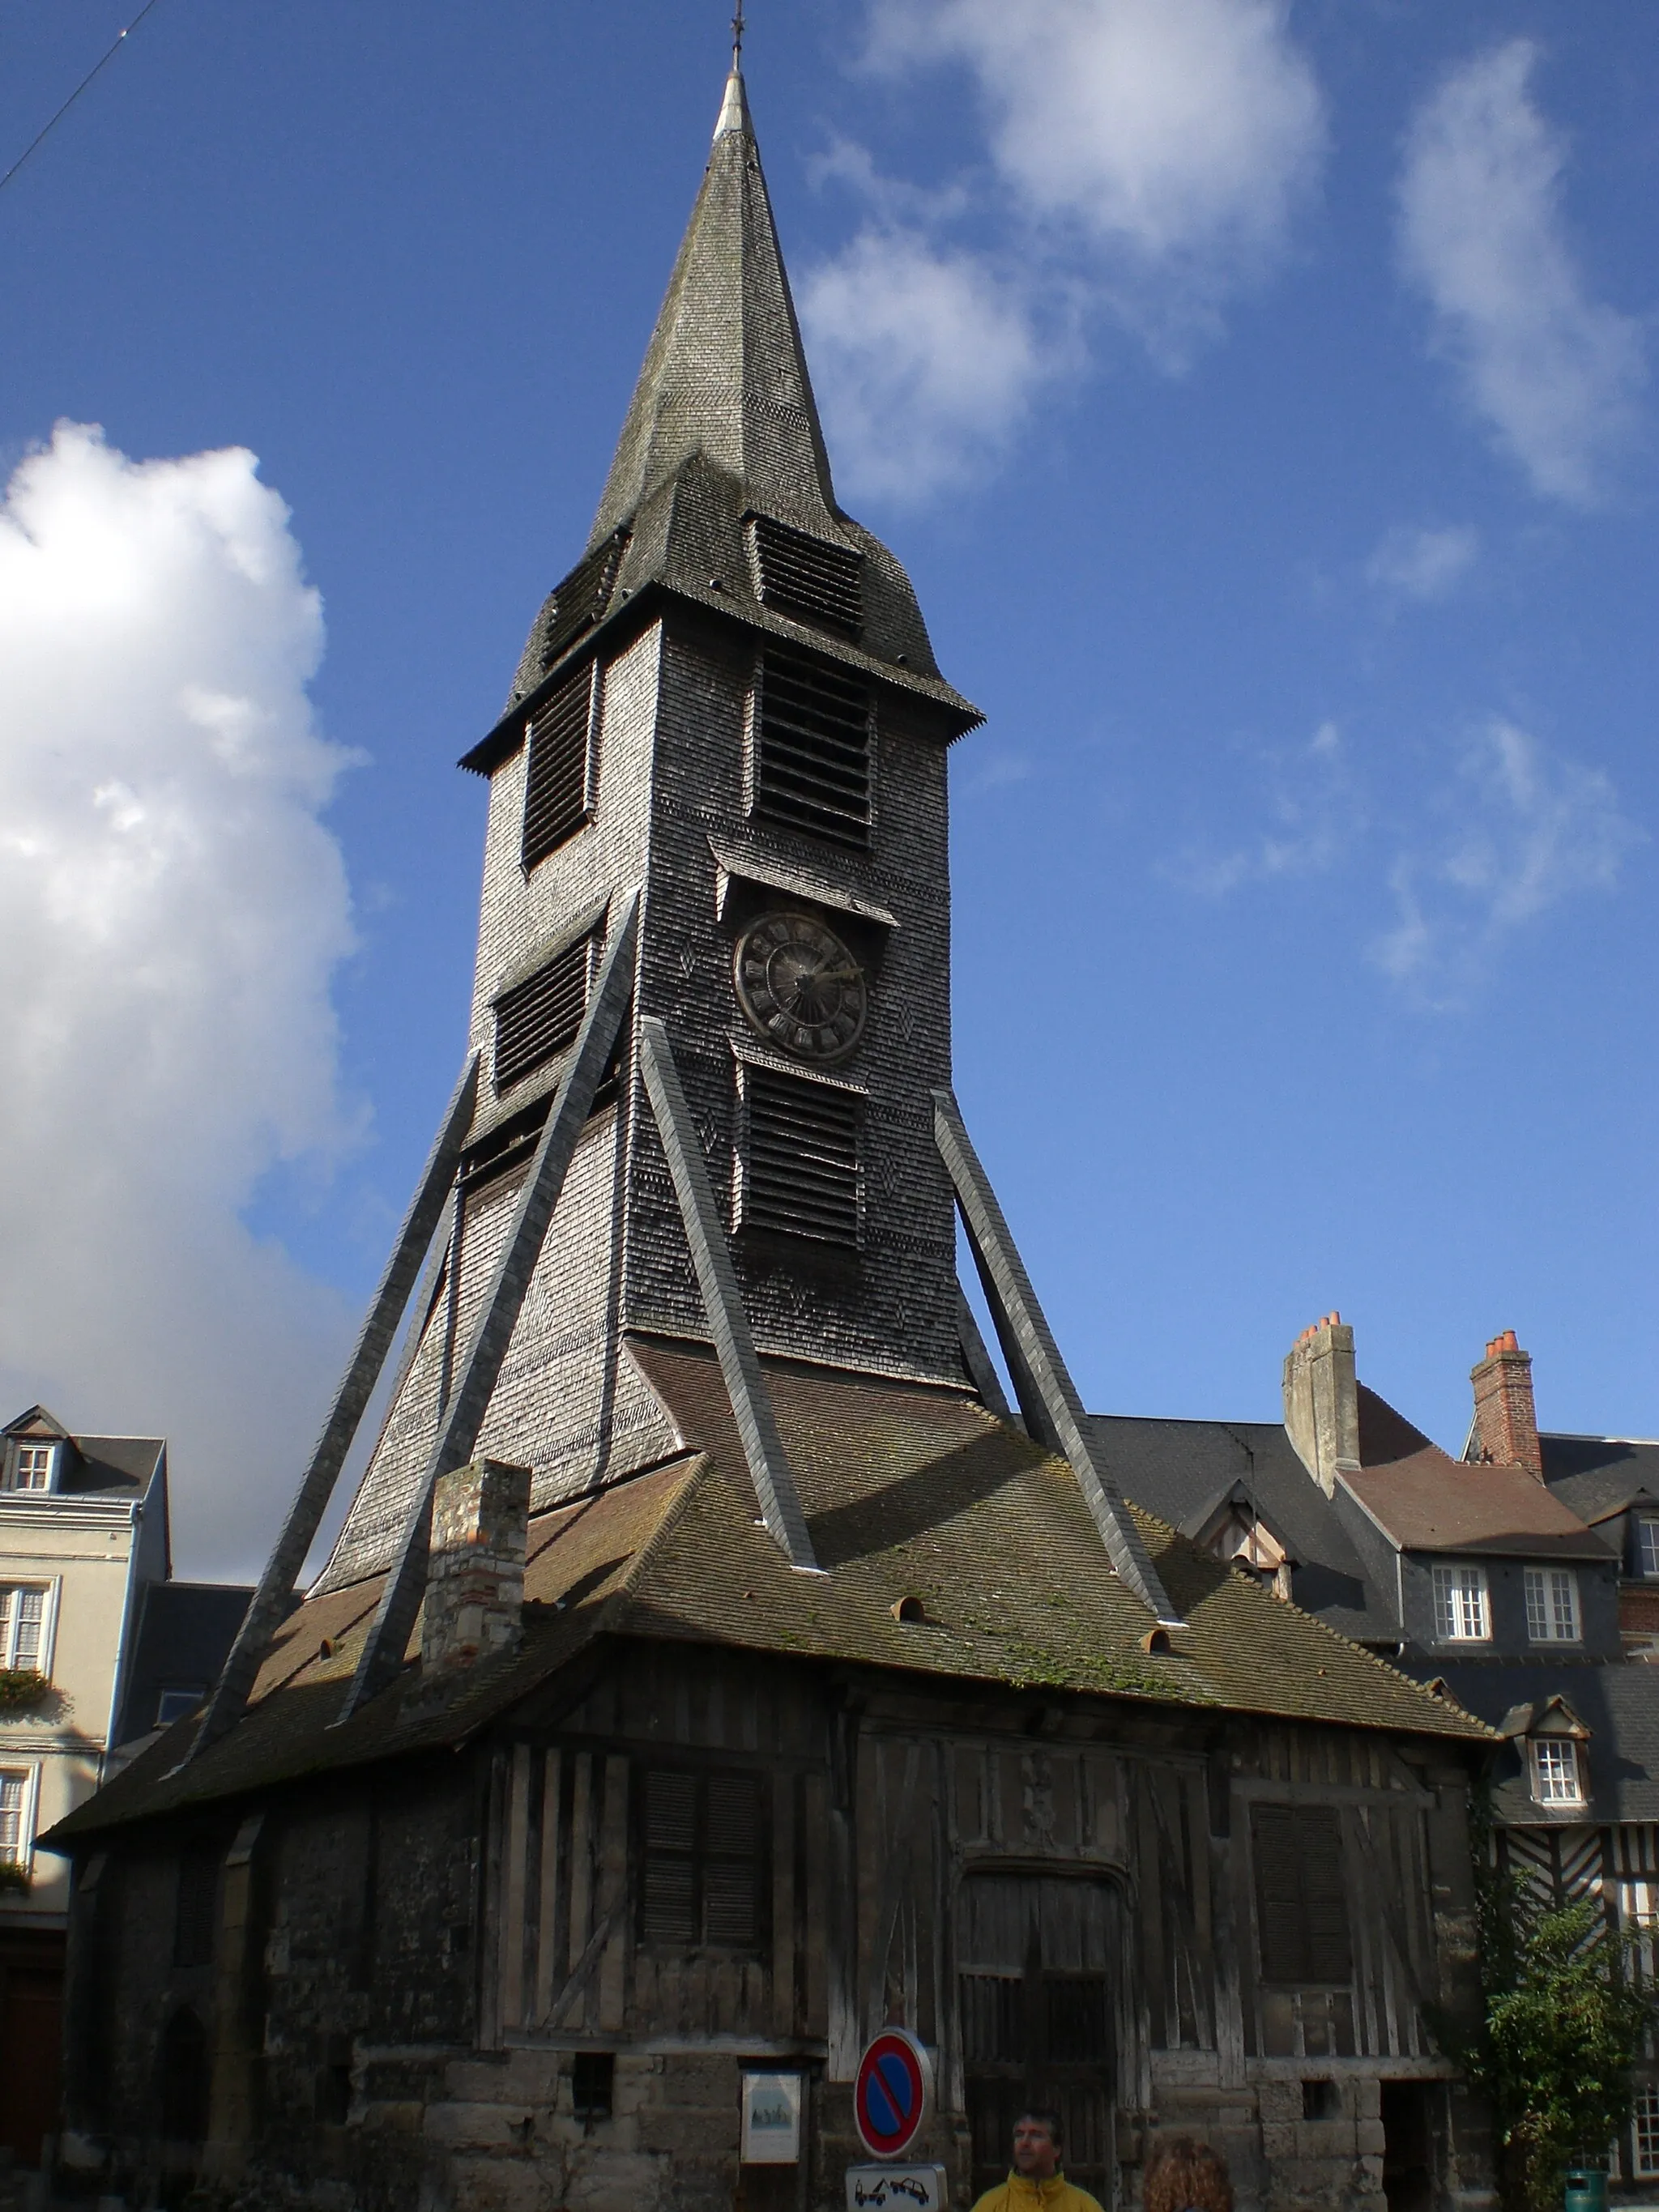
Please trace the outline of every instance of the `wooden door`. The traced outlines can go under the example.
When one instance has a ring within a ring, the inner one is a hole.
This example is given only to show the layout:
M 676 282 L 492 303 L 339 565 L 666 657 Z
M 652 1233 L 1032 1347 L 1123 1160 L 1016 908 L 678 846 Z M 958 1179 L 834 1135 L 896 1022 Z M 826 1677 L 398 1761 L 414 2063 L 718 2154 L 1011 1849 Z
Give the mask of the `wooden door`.
M 56 2132 L 62 2036 L 62 1974 L 57 1968 L 9 1966 L 4 1975 L 3 2016 L 0 2020 L 0 2145 L 9 2149 L 19 2166 L 39 2167 L 43 2135 Z
M 1047 2107 L 1060 2112 L 1064 2129 L 1063 2168 L 1071 2180 L 1110 2206 L 1115 2177 L 1113 2125 L 1115 2075 L 1113 2020 L 1121 1952 L 1117 1894 L 1109 1885 L 1077 1877 L 981 1874 L 963 1881 L 957 1914 L 960 2022 L 975 2195 L 1003 2180 L 1010 2167 L 1012 2125 L 1023 2109 Z

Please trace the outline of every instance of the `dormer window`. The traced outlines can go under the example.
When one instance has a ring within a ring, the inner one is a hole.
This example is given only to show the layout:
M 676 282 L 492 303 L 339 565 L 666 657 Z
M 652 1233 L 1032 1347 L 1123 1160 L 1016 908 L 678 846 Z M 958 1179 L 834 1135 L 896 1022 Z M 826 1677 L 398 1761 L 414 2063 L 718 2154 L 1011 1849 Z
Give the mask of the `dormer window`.
M 48 1492 L 54 1488 L 58 1446 L 55 1443 L 18 1440 L 14 1443 L 10 1486 L 15 1491 Z
M 1659 1580 L 1659 1515 L 1645 1514 L 1638 1516 L 1636 1523 L 1637 1571 L 1643 1578 Z
M 1576 1573 L 1569 1570 L 1530 1568 L 1525 1569 L 1525 1589 L 1528 1634 L 1532 1642 L 1578 1642 L 1580 1632 Z
M 1486 1642 L 1491 1636 L 1486 1577 L 1484 1568 L 1475 1565 L 1437 1564 L 1432 1570 L 1437 1638 L 1442 1641 Z
M 1550 1736 L 1535 1738 L 1529 1746 L 1534 1798 L 1541 1805 L 1577 1805 L 1583 1802 L 1577 1745 L 1570 1737 Z

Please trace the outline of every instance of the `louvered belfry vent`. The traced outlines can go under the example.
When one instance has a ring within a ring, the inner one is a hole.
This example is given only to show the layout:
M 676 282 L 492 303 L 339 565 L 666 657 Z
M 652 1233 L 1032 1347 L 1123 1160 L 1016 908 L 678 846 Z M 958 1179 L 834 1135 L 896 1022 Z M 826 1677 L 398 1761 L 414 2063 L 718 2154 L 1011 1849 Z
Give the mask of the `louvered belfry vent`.
M 586 1007 L 592 938 L 586 936 L 553 957 L 530 976 L 500 996 L 495 1002 L 495 1088 L 500 1094 L 574 1042 Z
M 859 1099 L 855 1093 L 754 1065 L 745 1071 L 747 1140 L 743 1190 L 743 1226 L 854 1249 L 860 1242 Z
M 541 659 L 544 671 L 550 669 L 569 647 L 599 621 L 607 611 L 620 562 L 631 534 L 623 527 L 612 533 L 589 554 L 555 587 L 553 616 L 543 642 Z
M 762 655 L 755 705 L 753 811 L 772 820 L 850 848 L 867 848 L 872 813 L 871 701 L 867 686 L 829 664 L 784 651 L 769 650 Z
M 1261 1974 L 1266 1982 L 1300 1985 L 1346 1984 L 1352 1978 L 1352 1963 L 1339 1814 L 1329 1808 L 1258 1806 L 1254 1809 L 1251 1826 Z
M 763 605 L 855 639 L 862 629 L 862 556 L 844 547 L 807 534 L 764 515 L 750 517 L 750 540 L 758 593 Z
M 591 663 L 556 690 L 531 718 L 522 844 L 522 866 L 532 869 L 584 824 L 590 816 L 590 761 L 599 676 L 597 663 Z

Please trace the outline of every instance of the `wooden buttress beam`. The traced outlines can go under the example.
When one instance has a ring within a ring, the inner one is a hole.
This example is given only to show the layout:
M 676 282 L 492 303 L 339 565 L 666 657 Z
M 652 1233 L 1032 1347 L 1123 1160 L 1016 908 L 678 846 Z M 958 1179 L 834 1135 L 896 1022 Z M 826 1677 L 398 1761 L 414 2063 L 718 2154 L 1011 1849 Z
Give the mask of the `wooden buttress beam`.
M 1161 1624 L 1182 1625 L 1114 1480 L 1098 1461 L 1086 1433 L 1084 1408 L 1042 1312 L 988 1179 L 970 1143 L 953 1092 L 945 1089 L 933 1091 L 936 1140 L 953 1183 L 961 1214 L 1031 1434 L 1057 1448 L 1071 1465 L 1115 1571 Z
M 431 1496 L 438 1477 L 466 1462 L 473 1450 L 575 1149 L 623 1023 L 631 995 L 639 892 L 630 891 L 610 937 L 593 990 L 544 1128 L 462 1364 L 445 1407 L 421 1485 L 410 1503 L 385 1587 L 337 1724 L 342 1724 L 396 1676 L 424 1589 L 428 1557 Z
M 225 1735 L 240 1718 L 271 1636 L 286 1613 L 297 1578 L 333 1493 L 340 1472 L 384 1366 L 422 1265 L 445 1210 L 475 1109 L 479 1060 L 476 1052 L 469 1057 L 452 1097 L 319 1439 L 251 1604 L 180 1766 L 187 1764 Z
M 707 1316 L 763 1519 L 793 1569 L 818 1571 L 795 1480 L 781 1444 L 767 1385 L 758 1361 L 701 1146 L 663 1024 L 654 1017 L 644 1017 L 640 1026 L 641 1073 L 667 1159 Z

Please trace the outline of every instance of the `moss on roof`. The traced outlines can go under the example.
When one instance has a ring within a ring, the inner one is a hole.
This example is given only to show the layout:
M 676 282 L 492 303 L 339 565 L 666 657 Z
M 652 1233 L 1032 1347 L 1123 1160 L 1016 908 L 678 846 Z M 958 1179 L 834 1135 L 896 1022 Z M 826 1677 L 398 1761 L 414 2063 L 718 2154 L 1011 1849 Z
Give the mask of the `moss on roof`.
M 517 1704 L 602 1636 L 669 1638 L 963 1680 L 1467 1740 L 1487 1737 L 1484 1725 L 1133 1507 L 1146 1546 L 1183 1620 L 1164 1656 L 1142 1648 L 1153 1618 L 1113 1573 L 1070 1468 L 962 1393 L 768 1362 L 780 1428 L 801 1490 L 823 1574 L 794 1572 L 757 1519 L 755 1501 L 715 1361 L 700 1351 L 635 1340 L 631 1351 L 688 1445 L 684 1459 L 536 1518 L 530 1534 L 524 1642 L 516 1655 L 481 1667 L 434 1704 L 413 1667 L 343 1726 L 333 1725 L 380 1591 L 378 1578 L 307 1601 L 279 1629 L 242 1723 L 199 1760 L 175 1771 L 194 1723 L 183 1722 L 51 1832 L 64 1843 L 174 1808 L 255 1792 L 302 1776 L 458 1743 Z M 893 1609 L 905 1597 L 921 1601 L 922 1619 L 902 1623 Z

